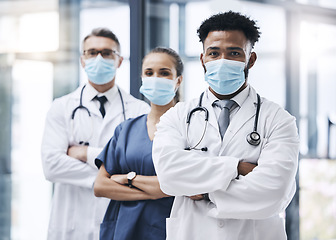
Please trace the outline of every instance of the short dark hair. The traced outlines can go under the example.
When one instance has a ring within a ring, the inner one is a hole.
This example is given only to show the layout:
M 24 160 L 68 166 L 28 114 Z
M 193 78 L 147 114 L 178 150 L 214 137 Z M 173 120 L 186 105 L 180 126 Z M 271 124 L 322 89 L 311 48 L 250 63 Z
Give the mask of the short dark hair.
M 105 37 L 110 39 L 117 43 L 118 49 L 119 51 L 120 49 L 120 44 L 118 39 L 116 35 L 110 30 L 106 28 L 96 28 L 92 30 L 90 34 L 86 36 L 83 40 L 83 45 L 87 39 L 93 36 L 100 37 Z
M 157 47 L 153 49 L 146 55 L 146 56 L 152 53 L 165 53 L 174 58 L 175 62 L 175 67 L 177 74 L 177 76 L 181 76 L 183 74 L 184 66 L 182 61 L 178 53 L 172 49 L 167 47 Z
M 253 48 L 255 43 L 257 42 L 260 36 L 261 32 L 259 32 L 259 28 L 254 20 L 252 20 L 248 17 L 237 12 L 229 11 L 224 13 L 219 13 L 212 16 L 204 21 L 203 21 L 201 25 L 197 31 L 200 41 L 204 44 L 204 42 L 210 32 L 215 31 L 223 31 L 238 30 L 242 31 L 250 42 Z

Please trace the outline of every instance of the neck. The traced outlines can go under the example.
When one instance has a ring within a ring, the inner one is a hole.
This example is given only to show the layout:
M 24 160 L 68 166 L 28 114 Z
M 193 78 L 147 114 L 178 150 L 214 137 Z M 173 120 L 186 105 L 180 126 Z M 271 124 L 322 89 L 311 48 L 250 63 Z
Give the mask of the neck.
M 242 91 L 247 87 L 247 84 L 245 80 L 245 83 L 235 92 L 231 94 L 227 95 L 221 95 L 217 93 L 210 87 L 209 88 L 209 89 L 218 99 L 223 100 L 230 99 L 237 95 L 238 94 Z
M 103 93 L 107 91 L 112 88 L 115 84 L 115 79 L 113 79 L 113 80 L 107 83 L 102 85 L 98 85 L 93 83 L 89 80 L 89 84 L 95 88 L 98 92 Z
M 148 120 L 155 123 L 155 124 L 159 122 L 160 121 L 160 117 L 168 110 L 175 105 L 175 101 L 173 99 L 169 104 L 162 106 L 151 103 L 151 110 L 149 114 L 148 115 Z

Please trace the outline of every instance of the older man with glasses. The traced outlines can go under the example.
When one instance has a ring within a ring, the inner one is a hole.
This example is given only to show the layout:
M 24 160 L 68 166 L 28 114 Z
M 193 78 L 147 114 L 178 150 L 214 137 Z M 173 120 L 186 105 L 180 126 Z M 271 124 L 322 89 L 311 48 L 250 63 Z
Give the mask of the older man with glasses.
M 117 87 L 115 83 L 116 73 L 124 58 L 120 55 L 120 44 L 114 33 L 103 27 L 92 31 L 83 41 L 81 63 L 88 76 L 88 83 L 80 87 L 73 92 L 54 101 L 47 115 L 42 145 L 42 158 L 43 168 L 46 179 L 54 183 L 54 192 L 48 234 L 48 240 L 77 239 L 85 240 L 99 239 L 99 227 L 108 204 L 109 200 L 104 198 L 95 198 L 93 191 L 93 186 L 97 173 L 97 169 L 94 163 L 96 157 L 111 137 L 116 126 L 127 118 L 135 117 L 148 112 L 150 108 L 148 104 L 133 97 Z

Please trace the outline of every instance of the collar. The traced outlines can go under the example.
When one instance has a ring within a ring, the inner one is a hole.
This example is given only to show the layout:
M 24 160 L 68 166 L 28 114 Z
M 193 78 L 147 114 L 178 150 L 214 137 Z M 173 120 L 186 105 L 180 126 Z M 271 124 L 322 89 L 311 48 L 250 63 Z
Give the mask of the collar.
M 247 87 L 238 94 L 231 99 L 233 100 L 237 103 L 240 108 L 248 97 L 250 90 L 250 86 L 248 83 Z
M 112 102 L 113 98 L 117 95 L 117 90 L 118 92 L 117 86 L 115 85 L 110 89 L 107 91 L 103 93 L 98 92 L 91 84 L 87 83 L 86 86 L 86 95 L 85 93 L 86 98 L 90 101 L 96 96 L 100 97 L 101 96 L 106 96 L 107 100 L 110 102 Z
M 241 107 L 243 103 L 244 103 L 248 96 L 250 91 L 250 86 L 248 83 L 247 87 L 238 94 L 231 99 L 232 100 L 233 100 L 237 103 L 239 107 Z M 217 100 L 220 100 L 208 89 L 206 91 L 206 95 L 210 103 L 212 103 Z

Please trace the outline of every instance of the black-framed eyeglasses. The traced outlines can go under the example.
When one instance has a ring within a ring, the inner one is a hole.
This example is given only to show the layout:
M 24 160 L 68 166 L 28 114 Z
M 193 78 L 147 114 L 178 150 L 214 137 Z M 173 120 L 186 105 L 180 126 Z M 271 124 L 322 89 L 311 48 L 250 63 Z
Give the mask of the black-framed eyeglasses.
M 108 59 L 112 59 L 116 57 L 114 56 L 120 56 L 120 55 L 117 51 L 110 49 L 97 50 L 95 49 L 88 49 L 83 51 L 84 56 L 86 56 L 88 58 L 93 58 L 97 57 L 98 54 L 101 54 L 102 57 Z

